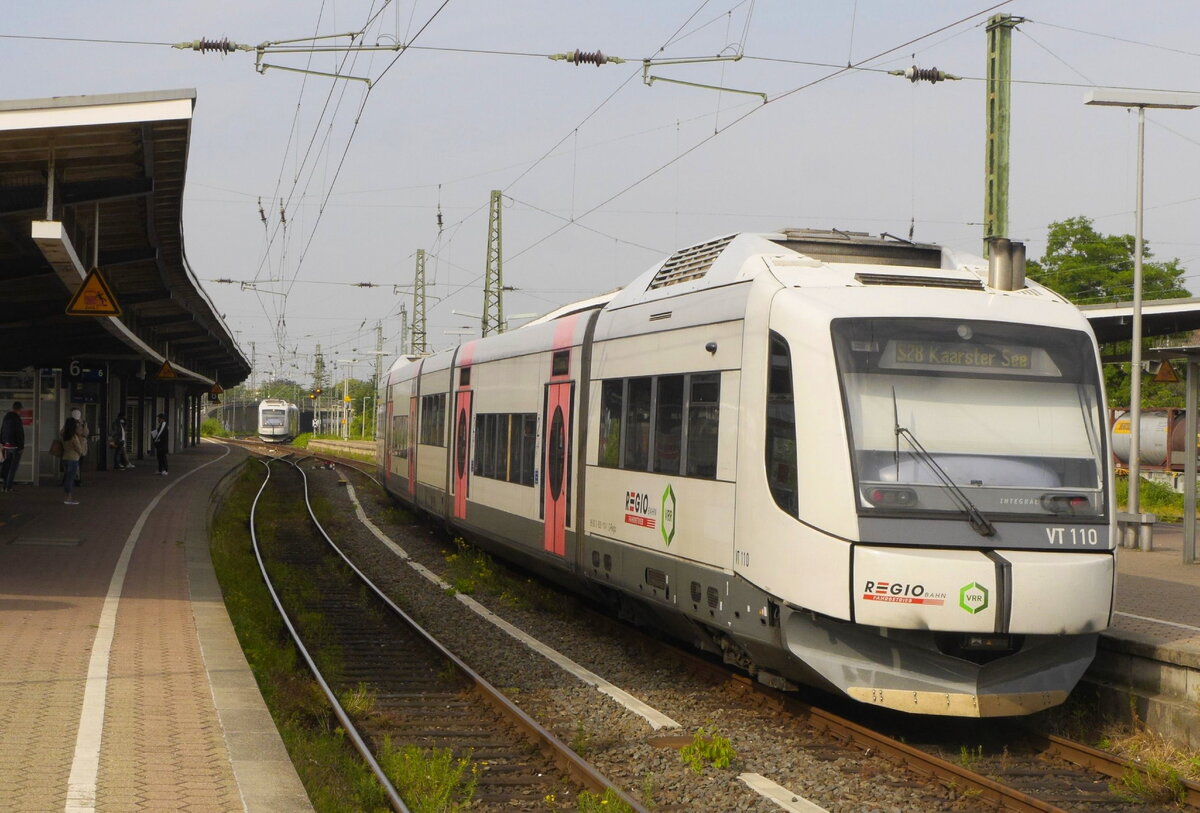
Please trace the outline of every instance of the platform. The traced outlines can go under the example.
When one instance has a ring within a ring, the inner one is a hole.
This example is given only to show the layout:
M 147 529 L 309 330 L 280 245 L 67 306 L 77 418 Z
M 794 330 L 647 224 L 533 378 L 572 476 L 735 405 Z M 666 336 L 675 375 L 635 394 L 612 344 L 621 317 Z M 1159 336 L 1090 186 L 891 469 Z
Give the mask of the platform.
M 13 811 L 100 810 L 278 811 L 311 809 L 234 636 L 210 562 L 207 523 L 213 489 L 246 454 L 242 450 L 207 442 L 170 458 L 171 474 L 159 477 L 151 460 L 122 472 L 88 472 L 76 495 L 80 505 L 65 505 L 61 488 L 25 486 L 0 497 L 0 732 L 0 808 Z
M 1083 680 L 1100 688 L 1106 711 L 1127 717 L 1132 706 L 1149 727 L 1191 748 L 1200 747 L 1200 564 L 1182 565 L 1183 526 L 1158 523 L 1154 528 L 1152 551 L 1119 547 L 1117 554 L 1116 610 L 1111 627 L 1101 638 L 1096 659 Z

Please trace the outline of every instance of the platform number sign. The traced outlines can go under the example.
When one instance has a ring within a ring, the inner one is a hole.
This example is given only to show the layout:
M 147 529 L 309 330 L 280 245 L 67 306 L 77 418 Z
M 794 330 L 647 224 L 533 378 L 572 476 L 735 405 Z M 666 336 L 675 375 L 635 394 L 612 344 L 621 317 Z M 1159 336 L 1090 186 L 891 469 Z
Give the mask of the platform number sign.
M 72 359 L 63 368 L 63 379 L 70 382 L 97 383 L 105 380 L 105 369 L 102 362 L 96 367 L 88 366 L 91 362 Z
M 976 614 L 988 608 L 989 604 L 989 592 L 987 588 L 974 582 L 964 586 L 960 589 L 959 606 L 968 613 Z

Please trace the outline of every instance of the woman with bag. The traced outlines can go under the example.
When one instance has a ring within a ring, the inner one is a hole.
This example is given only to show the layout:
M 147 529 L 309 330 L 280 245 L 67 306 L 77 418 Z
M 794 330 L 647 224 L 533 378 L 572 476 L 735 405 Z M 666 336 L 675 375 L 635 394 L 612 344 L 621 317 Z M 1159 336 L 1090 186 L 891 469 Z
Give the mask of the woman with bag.
M 73 497 L 75 482 L 79 472 L 80 459 L 86 452 L 86 443 L 78 432 L 78 422 L 72 417 L 67 419 L 61 432 L 61 452 L 64 470 L 63 481 L 63 486 L 66 497 L 63 504 L 72 505 L 80 504 Z M 53 445 L 51 451 L 53 453 Z
M 90 438 L 90 428 L 83 417 L 80 409 L 74 407 L 70 412 L 70 416 L 75 422 L 75 430 L 81 441 L 83 450 L 81 454 L 78 467 L 76 471 L 75 486 L 82 486 L 83 459 L 88 453 L 88 442 Z

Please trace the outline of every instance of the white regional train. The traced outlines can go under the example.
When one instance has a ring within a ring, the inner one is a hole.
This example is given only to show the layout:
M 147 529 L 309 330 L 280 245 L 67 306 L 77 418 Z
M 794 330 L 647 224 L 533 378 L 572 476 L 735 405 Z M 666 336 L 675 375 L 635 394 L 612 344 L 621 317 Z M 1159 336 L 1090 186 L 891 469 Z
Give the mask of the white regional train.
M 281 399 L 272 399 L 268 398 L 261 401 L 258 406 L 257 434 L 261 440 L 269 442 L 286 442 L 291 440 L 298 434 L 299 426 L 299 411 L 296 405 Z
M 774 686 L 816 685 L 870 704 L 917 713 L 968 716 L 1023 715 L 1063 702 L 1092 659 L 1098 634 L 1111 620 L 1114 579 L 1113 502 L 1098 351 L 1089 325 L 1073 305 L 1036 283 L 1005 284 L 987 262 L 942 248 L 837 232 L 795 231 L 773 234 L 737 234 L 681 250 L 618 292 L 562 308 L 520 329 L 393 365 L 379 394 L 383 424 L 378 457 L 390 492 L 506 557 L 613 600 L 624 613 L 683 635 Z

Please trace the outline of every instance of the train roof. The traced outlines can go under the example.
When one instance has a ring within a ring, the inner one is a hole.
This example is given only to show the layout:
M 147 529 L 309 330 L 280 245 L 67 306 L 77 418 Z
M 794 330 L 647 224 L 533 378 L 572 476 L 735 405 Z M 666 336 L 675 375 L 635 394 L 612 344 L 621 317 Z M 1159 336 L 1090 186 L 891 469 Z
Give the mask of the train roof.
M 492 338 L 480 358 L 509 354 L 522 348 L 542 348 L 545 327 L 565 318 L 597 309 L 612 311 L 635 305 L 750 281 L 763 274 L 772 274 L 782 283 L 795 287 L 900 286 L 987 291 L 988 263 L 984 258 L 935 244 L 914 242 L 885 233 L 875 238 L 867 233 L 838 230 L 785 229 L 768 233 L 733 233 L 683 248 L 655 264 L 623 288 L 561 306 L 519 328 Z M 1028 279 L 1023 289 L 1004 293 L 1066 303 L 1058 294 Z M 432 354 L 425 370 L 448 368 L 455 353 L 451 350 Z M 391 367 L 395 370 L 418 359 L 412 356 L 400 356 Z M 746 261 L 761 257 L 760 263 Z
M 984 258 L 934 244 L 912 242 L 886 234 L 875 238 L 865 233 L 836 230 L 786 229 L 773 233 L 734 233 L 681 249 L 653 266 L 606 303 L 609 310 L 751 280 L 763 273 L 774 272 L 786 285 L 815 286 L 903 285 L 985 291 L 989 264 Z M 1057 295 L 1029 280 L 1025 289 L 1011 293 L 1060 299 Z M 746 263 L 754 257 L 762 257 L 763 263 Z

